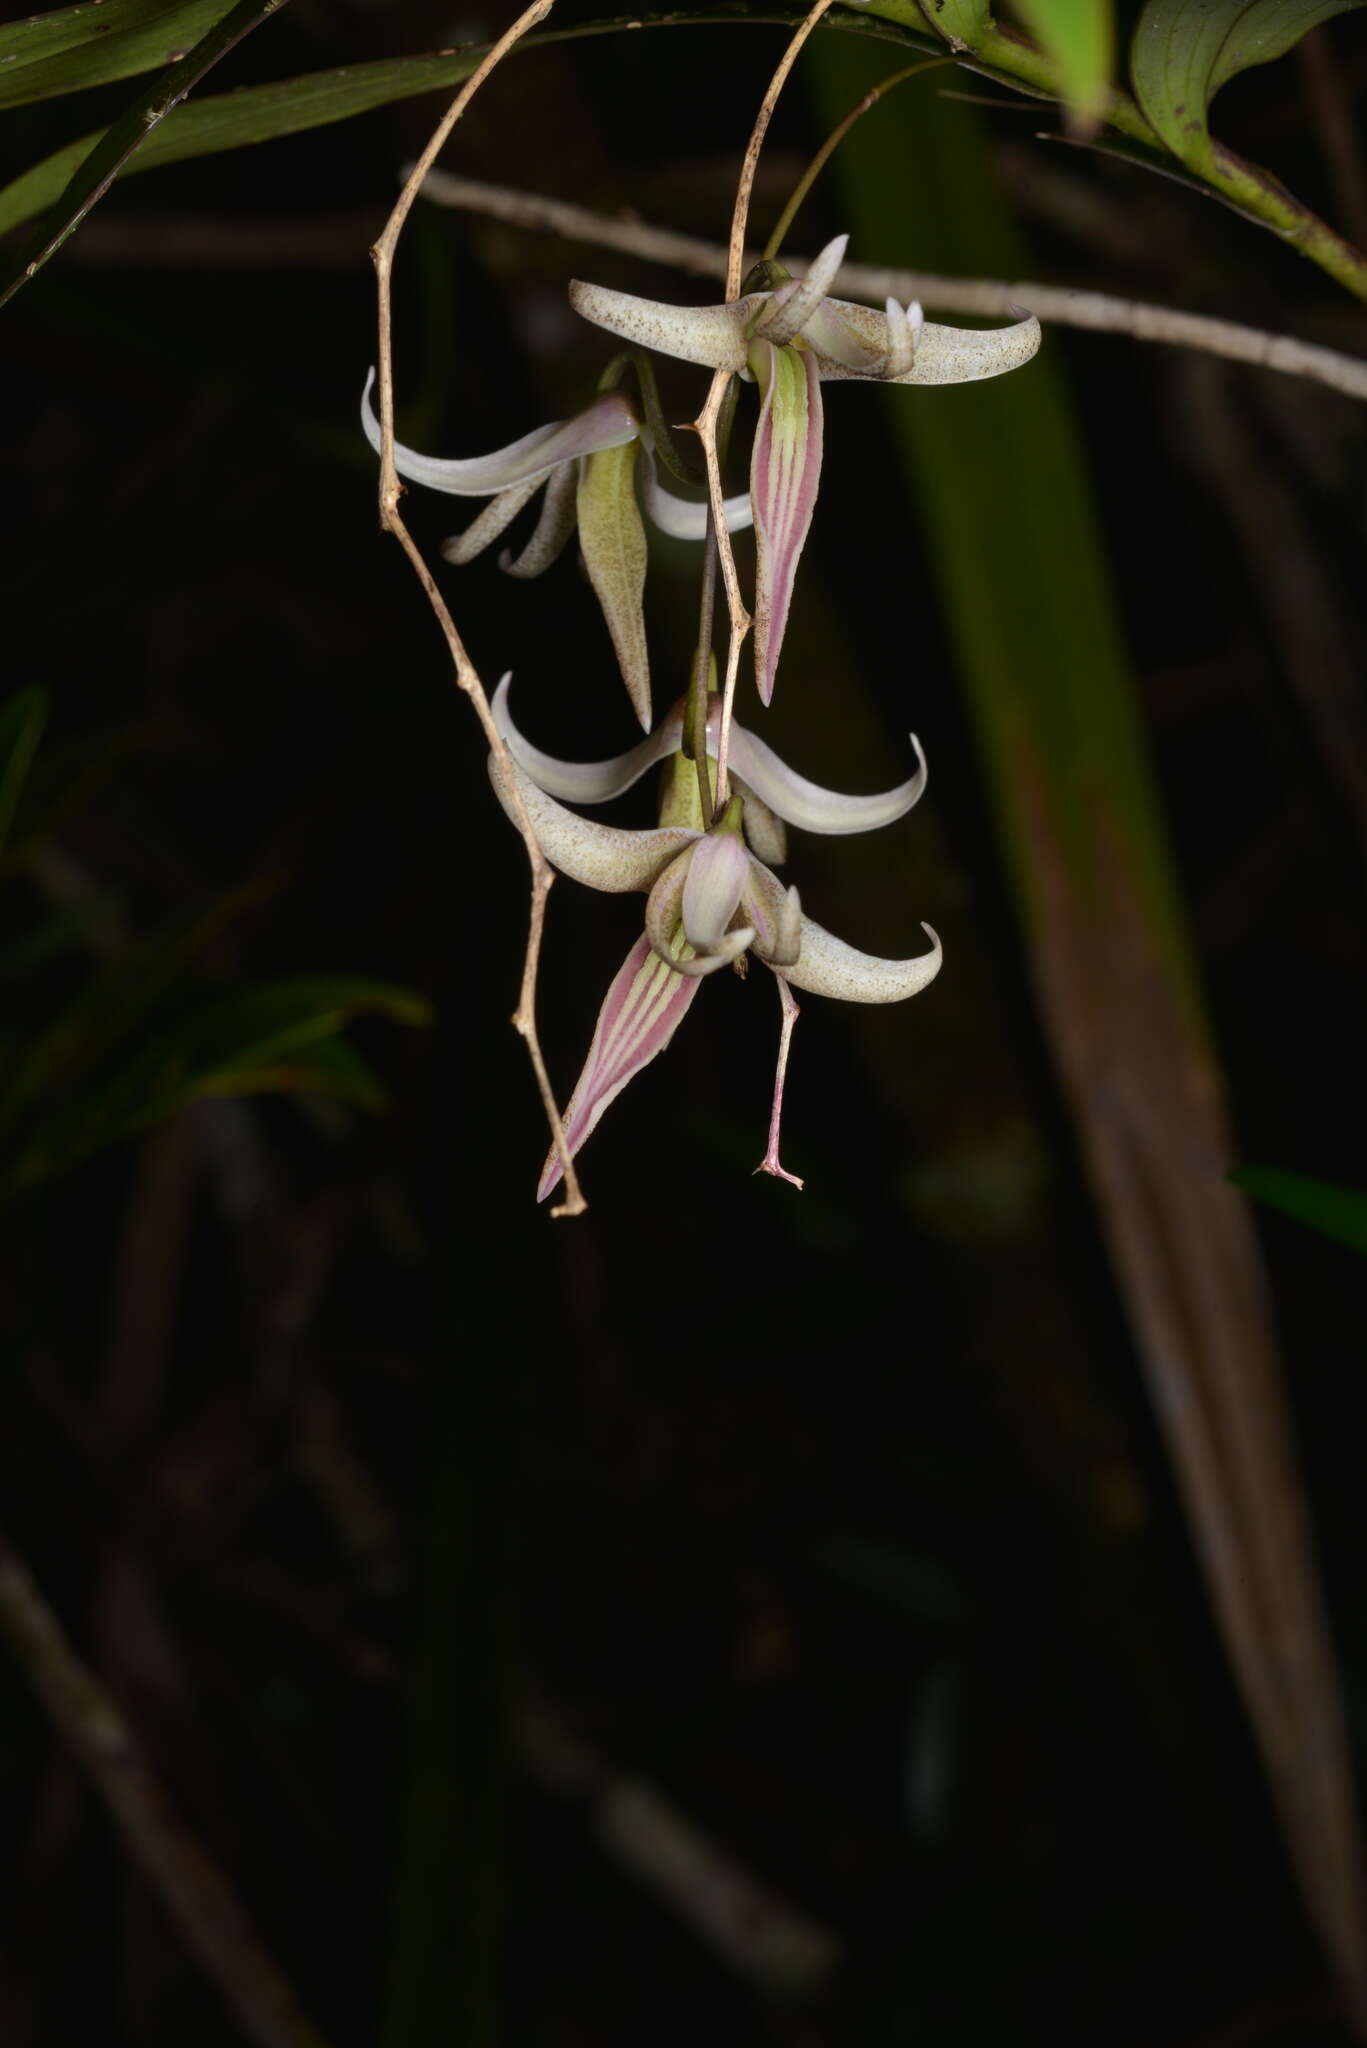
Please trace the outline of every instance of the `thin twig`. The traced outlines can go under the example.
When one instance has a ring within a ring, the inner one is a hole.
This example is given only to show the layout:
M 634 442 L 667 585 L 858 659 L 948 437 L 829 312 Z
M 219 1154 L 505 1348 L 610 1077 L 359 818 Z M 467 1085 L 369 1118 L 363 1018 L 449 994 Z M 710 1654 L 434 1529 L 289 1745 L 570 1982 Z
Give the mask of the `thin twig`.
M 391 297 L 392 268 L 399 238 L 414 200 L 438 154 L 476 92 L 517 41 L 550 12 L 555 0 L 535 0 L 494 45 L 456 96 L 409 175 L 380 238 L 371 251 L 377 279 L 378 311 L 378 381 L 381 440 L 379 499 L 381 528 L 394 534 L 409 559 L 446 639 L 458 685 L 470 700 L 483 727 L 531 866 L 531 898 L 528 937 L 514 1027 L 526 1044 L 564 1180 L 564 1201 L 551 1211 L 554 1216 L 575 1216 L 586 1208 L 545 1064 L 535 1023 L 535 993 L 546 901 L 554 876 L 540 848 L 522 797 L 515 767 L 491 712 L 487 692 L 421 553 L 398 511 L 401 488 L 395 464 Z
M 784 1180 L 802 1190 L 805 1181 L 783 1168 L 780 1157 L 781 1129 L 786 1076 L 793 1032 L 800 1010 L 787 977 L 775 968 L 774 975 L 777 984 L 781 1007 L 781 1029 L 767 1146 L 765 1158 L 755 1170 Z
M 1284 335 L 1197 313 L 1029 280 L 1009 281 L 956 277 L 846 262 L 837 273 L 831 289 L 876 301 L 915 298 L 928 307 L 989 316 L 1008 314 L 1021 305 L 1054 324 L 1189 348 L 1316 381 L 1358 399 L 1367 399 L 1367 360 Z M 718 243 L 638 221 L 612 218 L 568 202 L 434 172 L 424 182 L 423 195 L 434 202 L 577 241 L 612 248 L 697 276 L 726 278 L 729 252 Z M 791 260 L 794 275 L 804 275 L 805 264 Z
M 544 1701 L 529 1701 L 514 1720 L 514 1741 L 525 1768 L 546 1792 L 577 1803 L 586 1811 L 594 1834 L 609 1855 L 680 1916 L 730 1966 L 772 1998 L 811 2000 L 829 1985 L 844 1958 L 842 1938 L 793 1904 L 739 1862 L 658 1789 L 619 1768 L 575 1731 Z
M 777 257 L 801 207 L 827 163 L 857 122 L 895 87 L 925 72 L 953 63 L 953 56 L 931 58 L 901 69 L 870 89 L 829 134 L 814 156 L 794 188 L 765 245 L 764 256 L 770 260 Z
M 132 1857 L 158 1894 L 188 1947 L 216 1983 L 256 2048 L 327 2048 L 264 1947 L 221 1871 L 186 1833 L 115 1702 L 77 1657 L 24 1562 L 0 1535 L 0 1624 L 57 1729 L 100 1793 Z

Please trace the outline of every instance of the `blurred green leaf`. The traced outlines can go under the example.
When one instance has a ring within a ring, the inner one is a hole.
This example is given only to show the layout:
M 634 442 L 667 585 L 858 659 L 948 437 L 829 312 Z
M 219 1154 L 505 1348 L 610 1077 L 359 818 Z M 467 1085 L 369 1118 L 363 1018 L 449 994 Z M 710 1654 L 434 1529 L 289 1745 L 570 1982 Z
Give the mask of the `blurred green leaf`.
M 1229 1178 L 1258 1201 L 1356 1251 L 1367 1254 L 1367 1192 L 1287 1170 L 1254 1165 L 1234 1170 Z
M 174 62 L 228 12 L 232 0 L 92 0 L 0 28 L 0 107 L 17 105 L 85 89 Z
M 1133 36 L 1130 60 L 1135 93 L 1149 122 L 1178 158 L 1206 176 L 1215 168 L 1215 149 L 1205 118 L 1212 100 L 1221 87 L 1242 70 L 1285 54 L 1311 29 L 1338 14 L 1362 7 L 1367 0 L 1147 0 Z
M 479 44 L 444 52 L 381 60 L 311 73 L 189 103 L 170 112 L 122 167 L 122 175 L 256 144 L 338 122 L 426 92 L 445 89 L 465 81 L 488 47 Z M 94 131 L 63 147 L 0 189 L 0 234 L 30 219 L 53 203 L 105 133 Z M 716 20 L 715 16 L 682 12 L 661 16 L 612 17 L 527 37 L 518 50 L 657 26 L 687 26 L 690 20 Z M 881 22 L 869 22 L 863 32 L 921 49 L 929 47 L 923 22 L 920 37 L 909 37 Z M 798 21 L 802 13 L 781 7 L 765 18 Z
M 35 687 L 21 690 L 0 709 L 0 851 L 8 837 L 23 788 L 47 718 L 49 701 L 41 689 Z
M 1104 113 L 1114 65 L 1114 24 L 1111 0 L 1014 0 L 1015 11 L 1054 63 L 1067 104 L 1077 120 L 1091 125 Z
M 27 1039 L 22 1052 L 0 1071 L 0 1133 L 16 1124 L 47 1094 L 70 1091 L 162 1001 L 205 947 L 240 914 L 260 900 L 264 886 L 257 882 L 228 893 L 185 921 L 102 964 L 66 1010 Z
M 200 79 L 243 38 L 286 4 L 288 0 L 238 0 L 238 4 L 180 60 L 166 68 L 104 133 L 70 177 L 57 198 L 53 216 L 43 224 L 33 242 L 23 251 L 0 288 L 0 306 L 42 268 L 113 182 L 121 168 Z
M 54 1112 L 40 1105 L 4 1183 L 12 1192 L 66 1171 L 97 1152 L 160 1121 L 204 1096 L 310 1091 L 328 1094 L 369 1110 L 383 1105 L 382 1090 L 363 1058 L 337 1035 L 351 1018 L 363 1012 L 411 1025 L 429 1021 L 429 1007 L 414 993 L 387 983 L 354 977 L 298 978 L 236 990 L 173 995 L 158 1013 L 143 1019 L 135 1044 L 121 1042 L 74 1091 L 64 1091 Z

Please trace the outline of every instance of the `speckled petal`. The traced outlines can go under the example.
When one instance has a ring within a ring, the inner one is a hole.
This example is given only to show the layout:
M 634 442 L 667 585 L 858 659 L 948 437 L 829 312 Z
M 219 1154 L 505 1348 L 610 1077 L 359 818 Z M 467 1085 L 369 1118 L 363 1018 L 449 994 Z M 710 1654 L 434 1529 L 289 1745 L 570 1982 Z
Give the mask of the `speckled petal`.
M 865 954 L 840 941 L 810 918 L 802 918 L 801 946 L 797 961 L 783 970 L 794 987 L 841 1000 L 875 1004 L 900 1002 L 920 992 L 934 979 L 943 961 L 938 936 L 928 924 L 922 924 L 932 942 L 931 951 L 907 960 L 889 960 Z
M 557 559 L 574 530 L 576 513 L 577 464 L 571 461 L 559 465 L 545 482 L 545 495 L 537 524 L 521 552 L 515 556 L 506 548 L 499 558 L 499 567 L 505 573 L 519 579 L 532 579 L 544 573 Z
M 635 438 L 640 426 L 628 401 L 616 392 L 598 397 L 589 407 L 569 420 L 549 423 L 500 450 L 481 457 L 448 459 L 430 457 L 395 443 L 395 466 L 404 478 L 455 495 L 487 496 L 549 473 L 559 462 L 595 451 L 621 445 Z M 380 425 L 370 400 L 375 374 L 372 370 L 365 386 L 361 406 L 362 425 L 373 450 L 380 452 Z
M 578 469 L 577 519 L 584 564 L 603 613 L 632 706 L 647 734 L 651 725 L 650 671 L 644 612 L 644 591 L 648 552 L 644 527 L 634 488 L 637 444 L 627 444 L 582 458 Z
M 582 818 L 539 789 L 514 760 L 513 770 L 539 846 L 553 866 L 586 886 L 611 893 L 650 889 L 664 864 L 700 836 L 683 828 L 664 827 L 639 831 L 626 830 Z M 489 776 L 505 812 L 517 822 L 496 758 L 489 756 Z
M 912 366 L 904 372 L 884 379 L 895 384 L 937 385 L 980 380 L 1008 372 L 1026 363 L 1037 351 L 1041 341 L 1038 319 L 1026 314 L 1009 326 L 975 331 L 923 321 L 917 336 Z M 886 313 L 856 303 L 827 299 L 808 322 L 803 335 L 816 357 L 823 380 L 879 379 L 879 363 L 887 360 L 894 346 Z
M 460 534 L 449 537 L 440 547 L 444 559 L 456 565 L 464 565 L 473 560 L 499 537 L 545 481 L 537 476 L 499 492 Z
M 764 294 L 753 294 L 728 305 L 683 307 L 630 294 L 575 279 L 569 286 L 570 304 L 581 316 L 621 338 L 654 351 L 702 366 L 740 371 L 746 366 L 746 327 L 763 304 Z
M 843 233 L 827 244 L 811 264 L 805 277 L 770 294 L 751 326 L 751 338 L 762 337 L 777 346 L 791 342 L 799 334 L 826 294 L 843 260 L 849 237 Z

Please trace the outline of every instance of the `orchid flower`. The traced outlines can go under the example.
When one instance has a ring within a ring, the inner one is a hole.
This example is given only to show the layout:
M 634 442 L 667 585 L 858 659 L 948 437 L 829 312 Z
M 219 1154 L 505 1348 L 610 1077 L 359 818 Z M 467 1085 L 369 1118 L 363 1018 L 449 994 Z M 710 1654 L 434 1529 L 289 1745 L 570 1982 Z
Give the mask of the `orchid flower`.
M 544 499 L 536 526 L 519 555 L 506 548 L 498 559 L 504 572 L 521 579 L 539 576 L 556 560 L 577 524 L 585 565 L 604 614 L 631 702 L 646 732 L 651 724 L 649 666 L 643 611 L 646 541 L 634 487 L 639 454 L 644 508 L 658 529 L 676 538 L 701 541 L 707 532 L 708 505 L 684 499 L 660 484 L 648 433 L 630 401 L 617 391 L 607 391 L 571 419 L 550 423 L 481 458 L 434 458 L 396 443 L 393 456 L 398 473 L 408 480 L 450 494 L 491 500 L 468 527 L 442 545 L 446 560 L 463 566 L 493 544 L 544 485 Z M 381 447 L 380 427 L 371 400 L 373 369 L 362 396 L 361 417 L 365 434 L 378 454 Z M 725 516 L 730 533 L 751 525 L 750 499 L 744 492 L 726 501 Z
M 1038 321 L 1030 314 L 1001 329 L 971 330 L 928 323 L 918 304 L 886 299 L 884 312 L 827 296 L 849 240 L 842 234 L 822 250 L 804 277 L 715 306 L 682 307 L 575 280 L 570 287 L 570 302 L 583 317 L 621 338 L 691 363 L 757 380 L 762 404 L 752 452 L 750 492 L 757 547 L 754 617 L 756 682 L 763 703 L 770 702 L 797 566 L 811 521 L 820 473 L 823 433 L 822 382 L 835 380 L 931 385 L 980 380 L 1017 368 L 1035 355 L 1041 339 Z
M 747 842 L 760 838 L 771 860 L 783 860 L 782 822 L 829 833 L 857 832 L 891 822 L 912 808 L 927 783 L 924 757 L 913 738 L 918 768 L 899 788 L 874 797 L 841 797 L 799 776 L 744 728 L 733 724 L 730 743 L 737 793 L 705 830 L 695 764 L 680 751 L 685 711 L 677 705 L 656 734 L 622 757 L 598 763 L 565 763 L 532 747 L 511 722 L 506 675 L 492 704 L 525 811 L 544 855 L 560 871 L 594 889 L 647 894 L 644 929 L 615 978 L 602 1006 L 586 1063 L 564 1115 L 565 1146 L 574 1155 L 627 1082 L 667 1046 L 704 978 L 751 951 L 779 977 L 786 1026 L 765 1170 L 793 1179 L 778 1165 L 777 1134 L 792 1004 L 789 987 L 867 1004 L 903 1001 L 927 986 L 942 964 L 939 940 L 928 924 L 932 950 L 904 961 L 877 958 L 851 948 L 803 913 L 796 889 L 786 888 Z M 632 831 L 581 817 L 558 800 L 561 793 L 580 803 L 606 802 L 663 759 L 668 765 L 657 828 Z M 537 1194 L 544 1201 L 562 1177 L 559 1154 L 551 1149 Z M 490 776 L 505 811 L 514 816 L 512 796 L 495 756 L 490 756 Z M 719 720 L 714 706 L 707 721 L 708 755 L 715 753 Z

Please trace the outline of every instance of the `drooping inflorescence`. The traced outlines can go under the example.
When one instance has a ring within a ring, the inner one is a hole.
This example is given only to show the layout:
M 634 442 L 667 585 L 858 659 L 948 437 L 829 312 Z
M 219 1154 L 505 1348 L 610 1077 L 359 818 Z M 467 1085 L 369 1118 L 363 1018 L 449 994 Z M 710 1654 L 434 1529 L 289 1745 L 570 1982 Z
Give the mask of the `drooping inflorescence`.
M 873 957 L 847 945 L 803 914 L 798 894 L 772 871 L 786 859 L 786 827 L 836 835 L 880 828 L 903 816 L 925 790 L 925 760 L 913 736 L 916 770 L 899 787 L 875 797 L 842 797 L 802 777 L 731 716 L 735 622 L 727 691 L 718 693 L 712 646 L 716 557 L 734 531 L 755 527 L 754 678 L 763 705 L 772 698 L 801 553 L 813 519 L 822 462 L 824 381 L 934 385 L 993 377 L 1027 362 L 1039 346 L 1039 322 L 1026 314 L 1004 329 L 968 330 L 925 323 L 919 306 L 888 301 L 883 312 L 829 296 L 846 248 L 843 236 L 828 244 L 799 280 L 772 262 L 761 266 L 751 289 L 720 305 L 682 307 L 576 281 L 569 288 L 574 310 L 630 346 L 608 366 L 598 395 L 571 419 L 554 422 L 487 456 L 440 460 L 395 446 L 398 474 L 439 491 L 489 500 L 473 522 L 444 545 L 446 559 L 463 565 L 499 538 L 538 493 L 544 493 L 536 526 L 520 553 L 499 556 L 507 574 L 534 577 L 550 566 L 575 530 L 632 705 L 648 737 L 620 757 L 600 762 L 566 762 L 536 750 L 512 724 L 506 676 L 491 706 L 507 754 L 489 762 L 494 788 L 509 817 L 526 819 L 550 866 L 594 890 L 645 894 L 644 927 L 604 998 L 585 1065 L 562 1120 L 567 1154 L 574 1156 L 627 1083 L 667 1046 L 706 977 L 730 964 L 741 973 L 752 955 L 776 978 L 784 1017 L 767 1152 L 758 1169 L 797 1183 L 778 1161 L 779 1124 L 796 989 L 862 1003 L 898 1003 L 925 988 L 941 968 L 940 940 L 928 924 L 929 949 L 906 960 Z M 760 400 L 750 453 L 748 493 L 697 503 L 666 488 L 658 468 L 684 473 L 654 396 L 652 351 L 757 385 Z M 648 548 L 642 510 L 656 528 L 703 545 L 699 643 L 672 664 L 692 677 L 688 690 L 654 723 L 644 597 Z M 577 808 L 607 803 L 656 766 L 663 771 L 657 826 L 633 831 L 582 816 Z M 561 1181 L 561 1155 L 553 1145 L 537 1193 L 544 1200 Z M 361 418 L 373 446 L 381 441 L 367 383 Z M 634 370 L 640 404 L 621 388 Z

